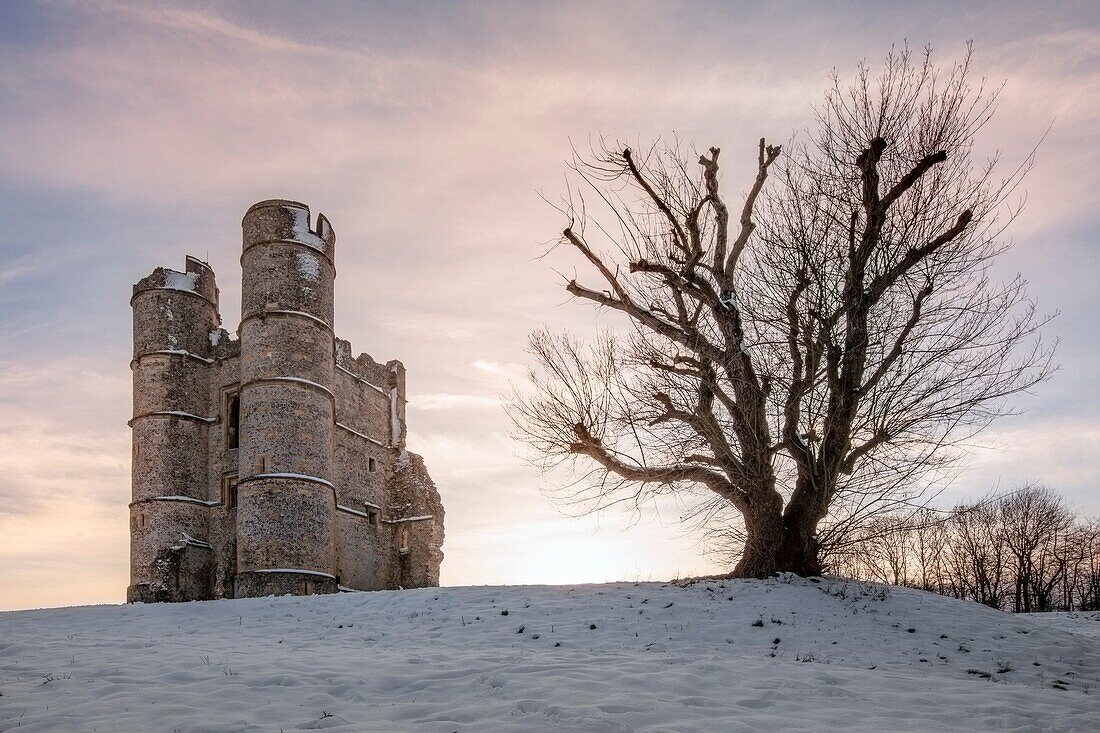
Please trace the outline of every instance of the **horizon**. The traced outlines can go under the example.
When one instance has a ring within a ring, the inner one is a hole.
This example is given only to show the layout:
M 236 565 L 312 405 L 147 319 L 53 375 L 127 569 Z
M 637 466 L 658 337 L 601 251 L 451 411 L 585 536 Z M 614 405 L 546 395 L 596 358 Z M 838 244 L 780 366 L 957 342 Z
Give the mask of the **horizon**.
M 722 147 L 727 190 L 741 192 L 752 174 L 758 138 L 786 143 L 809 127 L 832 70 L 849 79 L 861 59 L 875 69 L 892 46 L 931 44 L 939 64 L 951 64 L 974 39 L 974 76 L 1005 83 L 997 114 L 981 136 L 977 159 L 1001 150 L 1006 171 L 1023 161 L 1041 139 L 1035 168 L 1024 183 L 1028 204 L 1007 235 L 1016 245 L 998 261 L 998 276 L 1024 275 L 1043 313 L 1060 313 L 1043 336 L 1061 337 L 1060 374 L 1012 404 L 1025 411 L 989 427 L 942 496 L 944 505 L 1035 480 L 1050 485 L 1081 513 L 1100 514 L 1094 447 L 1100 444 L 1100 392 L 1094 385 L 1100 351 L 1098 246 L 1100 163 L 1094 121 L 1100 118 L 1100 11 L 1083 2 L 1054 7 L 844 4 L 842 12 L 823 6 L 641 3 L 626 12 L 607 4 L 330 4 L 317 11 L 285 3 L 209 3 L 200 7 L 58 2 L 6 4 L 0 11 L 0 173 L 0 364 L 0 610 L 123 602 L 129 573 L 127 507 L 130 497 L 130 286 L 157 267 L 179 269 L 189 253 L 211 264 L 218 278 L 225 329 L 236 329 L 240 307 L 240 218 L 251 203 L 275 197 L 297 200 L 328 217 L 337 235 L 336 332 L 359 353 L 403 361 L 408 371 L 408 448 L 424 456 L 447 510 L 442 585 L 569 585 L 707 575 L 725 570 L 677 520 L 676 503 L 649 506 L 638 517 L 614 510 L 577 518 L 566 515 L 539 491 L 563 479 L 543 476 L 521 457 L 525 447 L 511 439 L 501 399 L 534 362 L 525 352 L 527 333 L 543 326 L 588 337 L 617 321 L 567 297 L 559 274 L 582 266 L 562 251 L 543 256 L 565 222 L 551 203 L 563 195 L 569 152 L 599 139 L 643 141 L 677 135 L 690 145 Z

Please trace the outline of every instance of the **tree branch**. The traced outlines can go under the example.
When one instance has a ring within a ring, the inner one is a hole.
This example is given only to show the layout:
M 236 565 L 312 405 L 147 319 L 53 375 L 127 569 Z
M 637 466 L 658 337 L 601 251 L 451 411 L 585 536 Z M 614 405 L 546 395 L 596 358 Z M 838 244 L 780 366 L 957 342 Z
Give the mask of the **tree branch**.
M 687 238 L 678 220 L 665 200 L 660 197 L 644 177 L 634 161 L 632 152 L 629 148 L 625 148 L 622 154 L 632 177 L 647 194 L 656 207 L 660 210 L 670 224 L 678 245 L 687 255 L 690 251 Z
M 920 247 L 909 249 L 903 258 L 893 266 L 875 278 L 868 289 L 868 301 L 870 305 L 876 303 L 890 287 L 922 260 L 961 235 L 973 218 L 972 210 L 967 209 L 960 214 L 955 224 L 926 244 Z
M 570 280 L 565 289 L 572 295 L 590 300 L 600 305 L 625 313 L 658 334 L 689 349 L 713 359 L 721 358 L 722 352 L 696 331 L 689 333 L 653 315 L 649 310 L 637 306 L 633 301 L 614 298 L 605 292 L 595 291 L 580 285 L 574 280 Z
M 880 203 L 880 209 L 884 212 L 921 177 L 936 164 L 941 163 L 947 160 L 947 153 L 943 150 L 924 156 L 913 169 L 894 185 Z
M 569 453 L 588 456 L 606 469 L 627 480 L 642 483 L 652 483 L 669 484 L 682 481 L 690 481 L 700 483 L 719 495 L 737 505 L 743 505 L 743 498 L 740 492 L 728 481 L 719 474 L 698 465 L 686 465 L 651 467 L 626 464 L 610 453 L 588 430 L 583 424 L 578 423 L 573 427 L 578 440 L 569 446 Z

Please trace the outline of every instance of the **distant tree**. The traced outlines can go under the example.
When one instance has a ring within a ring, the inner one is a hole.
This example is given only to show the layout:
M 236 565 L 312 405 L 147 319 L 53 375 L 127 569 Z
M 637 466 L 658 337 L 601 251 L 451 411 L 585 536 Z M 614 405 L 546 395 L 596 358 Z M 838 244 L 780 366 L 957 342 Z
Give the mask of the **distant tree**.
M 847 536 L 842 547 L 831 547 L 828 562 L 835 571 L 850 577 L 915 587 L 1018 612 L 1100 610 L 1100 521 L 1075 515 L 1056 491 L 1038 484 L 1026 484 L 1004 494 L 993 494 L 973 503 L 956 506 L 948 512 L 925 508 L 880 514 L 860 527 L 860 533 Z
M 1049 376 L 1051 351 L 1037 338 L 1042 323 L 1019 278 L 1001 284 L 988 271 L 1006 244 L 998 238 L 1015 213 L 1007 204 L 1030 162 L 999 179 L 994 160 L 979 166 L 972 160 L 975 137 L 992 115 L 997 91 L 968 83 L 969 58 L 945 71 L 905 49 L 889 55 L 877 80 L 861 65 L 850 87 L 835 79 L 817 113 L 817 133 L 788 154 L 760 140 L 756 173 L 742 202 L 733 209 L 722 191 L 718 147 L 701 154 L 695 171 L 678 147 L 610 148 L 572 164 L 580 184 L 560 210 L 570 219 L 559 241 L 577 252 L 599 277 L 595 284 L 568 279 L 569 294 L 625 317 L 617 331 L 600 334 L 589 347 L 569 334 L 534 333 L 529 344 L 541 369 L 509 408 L 518 431 L 547 469 L 568 462 L 580 477 L 555 497 L 594 510 L 620 502 L 638 504 L 662 493 L 675 493 L 693 507 L 686 517 L 717 526 L 740 543 L 734 575 L 761 577 L 780 570 L 810 575 L 822 572 L 822 546 L 883 512 L 913 502 L 927 478 L 960 453 L 953 448 L 1007 411 L 1006 399 Z M 597 213 L 584 197 L 593 193 Z
M 1094 518 L 1090 520 L 1078 521 L 1071 531 L 1069 547 L 1070 567 L 1063 592 L 1063 609 L 1068 610 L 1084 610 L 1095 611 L 1100 610 L 1100 519 Z
M 1049 611 L 1053 606 L 1053 594 L 1060 586 L 1067 570 L 1069 560 L 1067 549 L 1070 544 L 1069 533 L 1074 518 L 1059 495 L 1048 487 L 1029 484 L 1004 497 L 998 503 L 1003 541 L 1009 552 L 1009 569 L 1014 581 L 1014 610 L 1018 612 Z
M 952 595 L 961 598 L 967 598 L 997 609 L 1003 609 L 1008 595 L 1006 554 L 1007 550 L 1003 542 L 998 507 L 991 501 L 984 501 L 974 505 L 955 507 L 950 518 L 952 534 L 949 546 L 949 585 Z

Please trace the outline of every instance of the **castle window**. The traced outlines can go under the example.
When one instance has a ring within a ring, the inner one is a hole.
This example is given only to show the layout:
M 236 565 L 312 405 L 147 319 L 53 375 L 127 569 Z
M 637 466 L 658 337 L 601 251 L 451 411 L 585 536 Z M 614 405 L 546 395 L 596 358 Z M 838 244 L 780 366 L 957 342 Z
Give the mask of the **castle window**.
M 138 523 L 139 527 L 145 527 L 146 522 L 144 513 L 140 513 L 138 516 Z
M 237 449 L 239 445 L 240 401 L 238 389 L 224 391 L 223 407 L 224 421 L 224 434 L 225 446 L 227 450 Z
M 407 526 L 401 526 L 399 537 L 400 538 L 399 547 L 399 551 L 401 554 L 405 554 L 409 552 L 409 530 Z
M 367 521 L 370 526 L 377 527 L 379 523 L 379 514 L 378 510 L 368 505 L 364 508 L 367 515 Z
M 229 474 L 222 477 L 222 504 L 228 509 L 236 509 L 238 502 L 238 476 L 235 474 Z
M 372 457 L 368 457 L 368 468 L 369 472 L 376 472 L 376 459 Z

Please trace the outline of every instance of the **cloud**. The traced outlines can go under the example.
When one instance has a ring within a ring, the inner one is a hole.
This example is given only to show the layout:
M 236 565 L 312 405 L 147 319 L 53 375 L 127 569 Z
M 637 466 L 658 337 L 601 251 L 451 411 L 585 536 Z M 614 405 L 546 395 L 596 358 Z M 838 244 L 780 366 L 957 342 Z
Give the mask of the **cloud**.
M 0 145 L 0 165 L 27 180 L 104 190 L 127 199 L 175 200 L 214 197 L 231 188 L 254 188 L 259 181 L 298 180 L 314 186 L 346 162 L 377 158 L 382 150 L 374 142 L 397 131 L 393 111 L 444 102 L 461 71 L 427 61 L 303 44 L 232 24 L 213 14 L 167 8 L 143 8 L 109 4 L 73 7 L 68 11 L 84 16 L 88 31 L 54 47 L 8 52 L 5 89 L 18 109 L 0 117 L 8 134 Z M 117 16 L 121 16 L 124 32 L 118 33 Z
M 685 78 L 679 71 L 633 67 L 610 58 L 614 46 L 586 48 L 583 56 L 562 55 L 551 37 L 526 54 L 490 54 L 459 65 L 424 46 L 398 47 L 394 44 L 306 43 L 288 35 L 241 25 L 211 11 L 107 3 L 66 7 L 85 27 L 54 45 L 2 53 L 9 113 L 0 117 L 8 134 L 0 145 L 0 167 L 27 180 L 108 191 L 124 200 L 213 200 L 230 192 L 256 189 L 259 182 L 294 181 L 297 186 L 329 192 L 366 187 L 388 207 L 403 209 L 432 197 L 445 206 L 452 190 L 465 202 L 492 189 L 469 184 L 502 169 L 530 168 L 562 159 L 566 138 L 579 119 L 584 134 L 609 128 L 635 135 L 635 124 L 622 131 L 621 121 L 660 114 L 656 134 L 678 123 L 686 106 L 709 115 L 804 113 L 811 82 L 777 84 L 773 74 L 748 68 L 735 57 L 720 58 Z M 568 45 L 574 30 L 559 18 L 546 29 Z M 386 186 L 377 186 L 360 172 L 403 171 L 411 175 L 384 175 Z M 432 169 L 430 192 L 415 171 Z M 336 173 L 342 186 L 328 186 Z
M 21 278 L 34 271 L 30 264 L 25 261 L 0 267 L 0 285 L 4 285 L 11 281 Z
M 529 367 L 523 364 L 514 362 L 504 363 L 479 359 L 474 361 L 471 365 L 474 369 L 496 375 L 504 379 L 513 381 L 524 378 L 527 375 Z
M 246 44 L 257 50 L 347 57 L 349 53 L 330 46 L 307 44 L 263 33 L 251 28 L 233 23 L 218 15 L 167 6 L 147 6 L 110 2 L 103 2 L 94 7 L 99 11 L 133 18 L 149 25 L 166 27 L 178 32 L 203 35 Z M 361 54 L 350 54 L 352 60 L 365 61 L 370 60 Z M 70 4 L 70 8 L 78 9 L 78 5 Z
M 1100 427 L 1092 417 L 1069 418 L 1060 415 L 1056 419 L 1036 420 L 1010 426 L 995 426 L 981 436 L 983 446 L 972 453 L 964 479 L 958 488 L 971 487 L 971 493 L 979 494 L 996 487 L 1009 489 L 1031 482 L 1045 483 L 1058 491 L 1076 506 L 1097 508 L 1095 492 L 1100 485 L 1100 470 L 1095 461 L 1095 449 L 1100 443 Z
M 6 364 L 0 377 L 0 404 L 5 418 L 0 422 L 0 514 L 24 515 L 61 501 L 97 502 L 116 506 L 129 500 L 129 431 L 125 423 L 129 416 L 129 380 L 113 375 L 103 375 L 59 360 L 33 368 L 21 368 Z M 11 540 L 0 534 L 0 546 Z
M 490 408 L 497 409 L 501 407 L 502 403 L 498 398 L 475 395 L 442 393 L 434 394 L 426 394 L 412 395 L 409 400 L 409 410 L 441 410 Z

